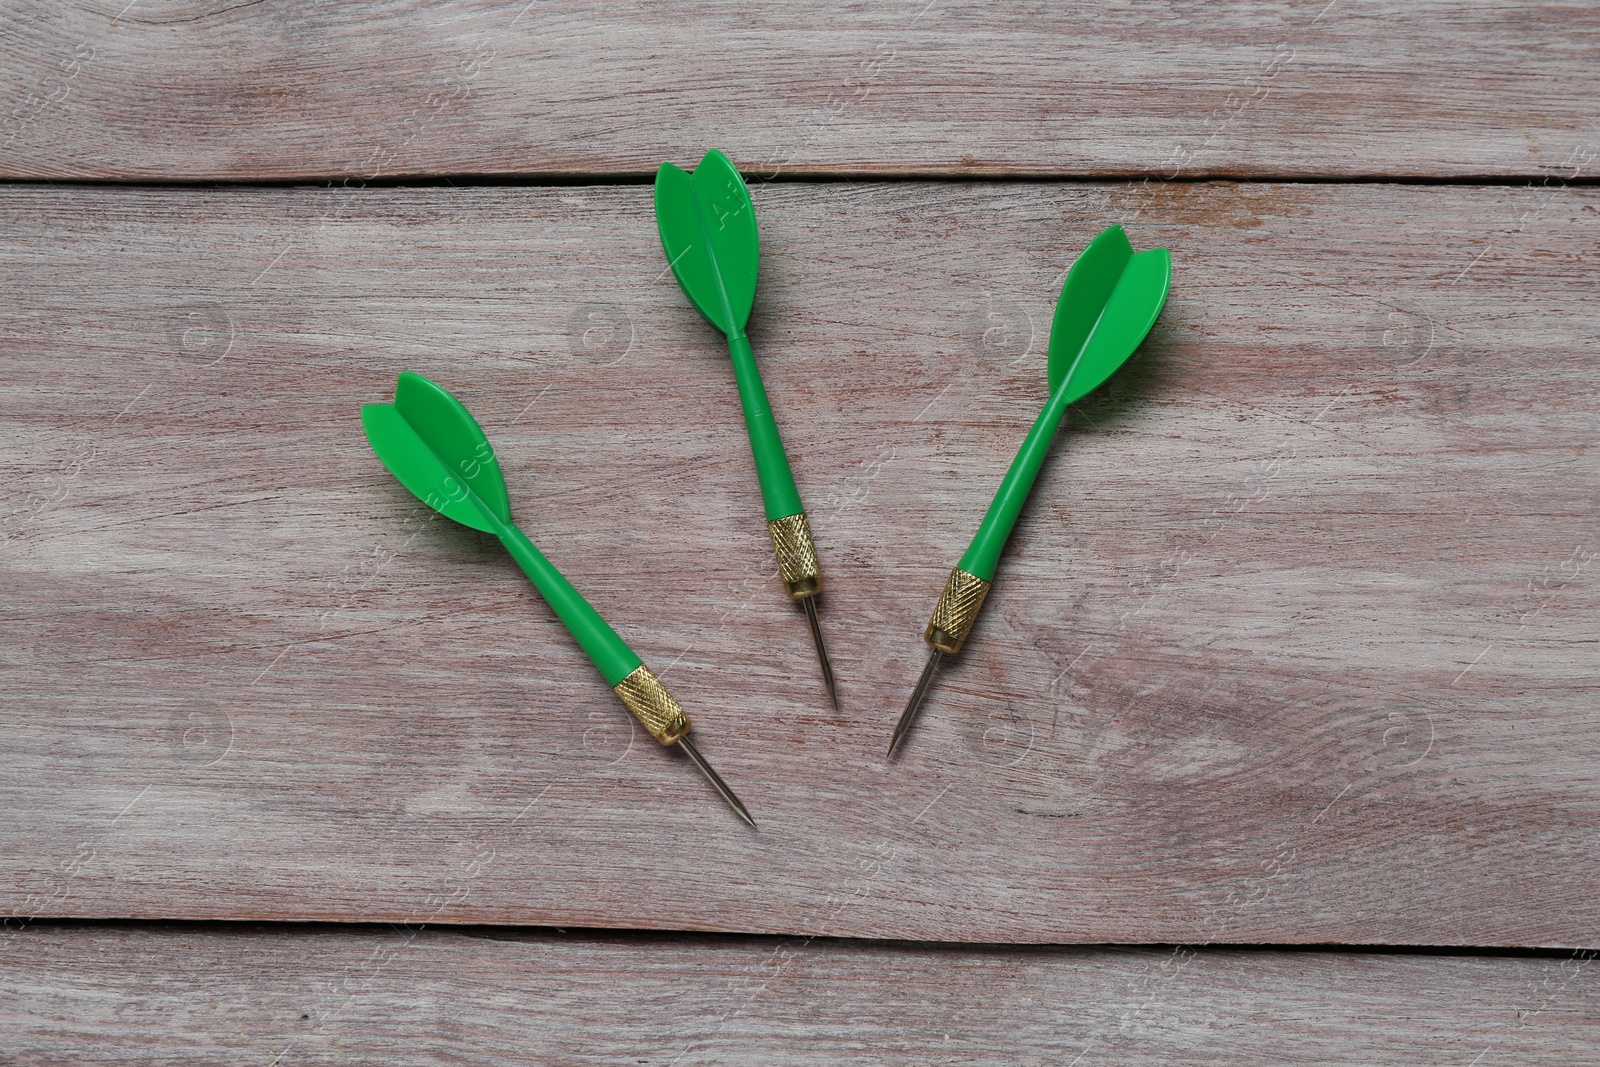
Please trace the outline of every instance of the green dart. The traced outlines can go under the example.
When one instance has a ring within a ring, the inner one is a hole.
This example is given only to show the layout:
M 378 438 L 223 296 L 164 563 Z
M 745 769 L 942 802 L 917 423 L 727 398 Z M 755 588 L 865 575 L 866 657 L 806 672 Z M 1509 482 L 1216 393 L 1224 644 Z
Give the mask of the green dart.
M 1121 226 L 1111 226 L 1095 237 L 1072 266 L 1057 303 L 1048 350 L 1049 399 L 1019 449 L 967 551 L 950 574 L 924 635 L 931 653 L 890 741 L 891 756 L 913 723 L 943 655 L 958 653 L 971 631 L 992 583 L 999 557 L 1041 467 L 1067 406 L 1100 386 L 1132 355 L 1153 325 L 1166 300 L 1171 272 L 1169 252 L 1158 248 L 1135 254 Z
M 828 693 L 837 712 L 839 705 L 833 673 L 820 628 L 815 600 L 823 585 L 813 538 L 745 329 L 756 290 L 759 249 L 754 208 L 742 177 L 724 154 L 711 149 L 691 175 L 670 163 L 663 163 L 657 171 L 654 193 L 656 216 L 664 251 L 678 282 L 698 310 L 726 336 L 780 574 L 787 596 L 803 603 Z
M 445 389 L 421 375 L 406 371 L 399 376 L 393 404 L 365 404 L 360 413 L 366 436 L 381 461 L 409 491 L 448 519 L 497 536 L 626 707 L 660 744 L 681 748 L 739 816 L 752 826 L 756 825 L 744 806 L 689 741 L 689 717 L 642 661 L 511 520 L 508 495 L 498 461 L 488 439 L 467 409 Z

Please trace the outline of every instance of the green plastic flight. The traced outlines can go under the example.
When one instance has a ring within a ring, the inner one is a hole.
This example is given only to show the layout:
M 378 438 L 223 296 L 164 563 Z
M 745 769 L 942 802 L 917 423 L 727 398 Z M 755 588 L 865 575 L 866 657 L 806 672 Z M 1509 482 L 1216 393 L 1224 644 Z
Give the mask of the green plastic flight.
M 755 297 L 759 260 L 759 242 L 754 207 L 742 176 L 723 152 L 709 150 L 691 175 L 668 161 L 658 168 L 654 189 L 655 212 L 664 253 L 681 288 L 704 317 L 726 337 L 769 527 L 787 595 L 803 602 L 827 689 L 836 711 L 840 704 L 814 601 L 823 584 L 809 525 L 745 328 Z
M 1171 267 L 1169 251 L 1158 248 L 1135 254 L 1121 225 L 1105 229 L 1091 241 L 1069 271 L 1054 315 L 1046 363 L 1050 395 L 1003 479 L 975 535 L 949 580 L 924 637 L 932 651 L 888 746 L 891 755 L 910 728 L 942 656 L 958 652 L 979 613 L 1002 552 L 1045 459 L 1067 407 L 1099 387 L 1129 359 L 1151 329 L 1164 306 L 1170 285 Z
M 680 745 L 742 819 L 754 826 L 748 812 L 688 741 L 686 715 L 679 728 L 663 729 L 662 720 L 641 715 L 629 698 L 633 691 L 623 682 L 646 675 L 659 688 L 640 658 L 512 521 L 508 495 L 499 461 L 485 433 L 464 405 L 445 389 L 418 373 L 400 373 L 393 403 L 370 403 L 361 408 L 361 422 L 375 454 L 408 491 L 445 517 L 498 538 L 603 677 L 660 742 Z

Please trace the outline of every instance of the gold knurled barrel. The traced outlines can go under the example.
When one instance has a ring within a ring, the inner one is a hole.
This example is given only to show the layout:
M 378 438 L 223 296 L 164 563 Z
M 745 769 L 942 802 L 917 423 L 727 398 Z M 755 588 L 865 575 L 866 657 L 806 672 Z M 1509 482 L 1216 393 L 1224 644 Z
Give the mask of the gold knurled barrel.
M 972 629 L 982 605 L 991 587 L 990 583 L 957 567 L 952 570 L 925 633 L 925 641 L 940 652 L 951 654 L 958 653 Z
M 813 539 L 806 514 L 803 512 L 769 522 L 769 532 L 787 595 L 795 600 L 817 595 L 822 590 L 822 578 Z
M 615 692 L 630 711 L 656 740 L 666 746 L 672 745 L 689 732 L 690 722 L 684 710 L 647 667 L 642 664 L 613 688 Z

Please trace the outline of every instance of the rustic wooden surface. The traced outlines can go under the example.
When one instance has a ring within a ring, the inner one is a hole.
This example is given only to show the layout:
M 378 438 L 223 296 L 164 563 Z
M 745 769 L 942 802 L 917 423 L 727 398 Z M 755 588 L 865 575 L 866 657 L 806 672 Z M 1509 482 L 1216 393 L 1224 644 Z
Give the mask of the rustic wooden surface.
M 1265 176 L 1592 176 L 1600 108 L 1600 11 L 1590 2 L 1495 5 L 1304 0 L 1294 3 L 1188 2 L 1147 5 L 952 4 L 929 0 L 863 5 L 704 3 L 685 5 L 489 2 L 261 3 L 224 0 L 5 0 L 0 18 L 0 176 L 53 177 L 376 179 L 415 174 L 643 174 L 667 157 L 688 164 L 713 144 L 759 172 Z
M 538 923 L 993 941 L 1223 941 L 1595 945 L 1600 908 L 1584 874 L 1597 848 L 1596 456 L 1599 312 L 1592 297 L 1600 190 L 1471 186 L 889 184 L 763 187 L 763 275 L 752 331 L 831 583 L 823 607 L 846 713 L 827 708 L 801 617 L 778 593 L 726 358 L 664 271 L 645 187 L 384 190 L 0 188 L 0 472 L 4 486 L 0 876 L 7 914 Z M 408 367 L 458 390 L 498 445 L 520 521 L 692 709 L 703 748 L 762 821 L 759 834 L 738 824 L 683 761 L 639 735 L 497 545 L 421 512 L 369 453 L 355 416 Z M 1173 249 L 1172 301 L 1135 364 L 1071 417 L 1014 539 L 983 621 L 894 764 L 882 752 L 924 652 L 918 635 L 940 586 L 1043 396 L 1042 349 L 1061 272 L 1095 230 L 1120 217 L 1138 245 Z
M 0 0 L 0 179 L 339 182 L 335 189 L 133 189 L 0 185 L 0 883 L 0 1062 L 981 1063 L 1600 1063 L 1593 953 L 1543 958 L 972 944 L 1049 941 L 1316 942 L 1596 945 L 1600 911 L 1585 877 L 1597 845 L 1596 607 L 1596 216 L 1600 106 L 1595 5 L 1305 4 L 694 6 Z M 644 187 L 613 186 L 716 144 L 754 176 L 1134 178 L 1129 184 L 756 185 L 766 257 L 753 331 L 831 580 L 824 608 L 847 710 L 828 711 L 799 618 L 776 593 L 738 414 L 718 345 L 662 272 Z M 703 746 L 763 821 L 748 835 L 683 764 L 636 732 L 496 545 L 423 514 L 375 463 L 353 417 L 406 366 L 433 374 L 467 398 L 506 458 L 517 516 L 691 707 Z M 920 660 L 924 616 L 1039 400 L 1050 307 L 1072 254 L 1109 220 L 1176 254 L 1174 299 L 1135 367 L 1069 419 L 967 656 L 943 677 L 901 760 L 880 754 Z M 1483 179 L 1534 188 L 1151 184 L 1166 178 Z M 475 922 L 790 932 L 795 938 L 458 927 Z M 278 918 L 267 926 L 59 924 L 26 916 Z M 427 930 L 297 924 L 305 918 L 428 923 Z M 814 940 L 816 934 L 950 939 L 963 945 Z M 576 186 L 450 190 L 481 176 Z
M 203 1062 L 436 1064 L 985 1064 L 1375 1064 L 1600 1064 L 1600 991 L 1591 954 L 1568 958 L 1489 958 L 1179 949 L 1029 949 L 704 937 L 363 929 L 224 930 L 33 927 L 13 936 L 0 952 L 0 1021 L 9 1062 L 155 1064 Z

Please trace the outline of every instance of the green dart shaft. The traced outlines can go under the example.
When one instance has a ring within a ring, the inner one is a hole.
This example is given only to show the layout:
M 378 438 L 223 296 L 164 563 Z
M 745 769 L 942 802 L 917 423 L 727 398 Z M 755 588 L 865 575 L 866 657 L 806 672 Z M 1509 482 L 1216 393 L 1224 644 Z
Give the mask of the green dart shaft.
M 728 344 L 767 519 L 773 521 L 800 514 L 804 511 L 788 460 L 748 338 L 741 332 L 728 335 Z
M 542 597 L 593 663 L 609 686 L 615 687 L 642 665 L 641 659 L 518 527 L 502 523 L 494 532 Z
M 1053 394 L 1029 431 L 998 489 L 972 541 L 958 564 L 961 569 L 987 582 L 992 582 L 999 558 L 1043 464 L 1067 407 L 1067 390 L 1059 389 Z

